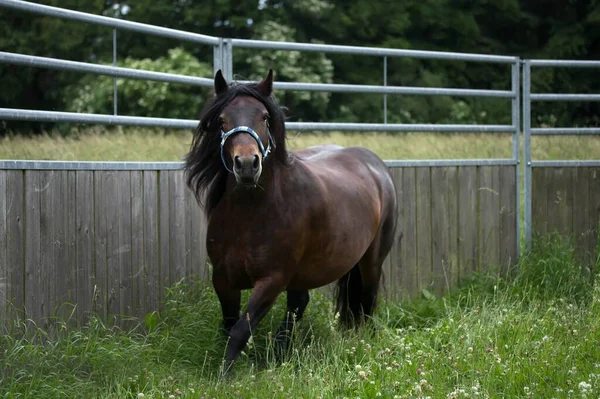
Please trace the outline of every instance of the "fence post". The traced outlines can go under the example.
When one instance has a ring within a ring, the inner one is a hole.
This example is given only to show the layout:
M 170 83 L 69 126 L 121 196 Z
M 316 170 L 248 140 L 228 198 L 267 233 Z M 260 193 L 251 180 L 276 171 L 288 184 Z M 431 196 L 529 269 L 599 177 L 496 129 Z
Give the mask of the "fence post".
M 222 51 L 223 59 L 223 66 L 225 78 L 229 81 L 233 81 L 232 60 L 232 39 L 224 39 L 223 44 L 223 53 Z
M 514 128 L 512 143 L 512 157 L 516 162 L 515 170 L 516 170 L 515 182 L 516 186 L 516 232 L 516 264 L 519 261 L 521 248 L 520 209 L 520 195 L 521 191 L 520 186 L 520 128 L 521 130 L 520 121 L 520 68 L 521 60 L 517 59 L 514 64 L 511 65 L 511 89 L 514 94 L 512 101 L 512 124 Z
M 387 56 L 383 56 L 383 86 L 386 87 L 387 85 Z M 384 94 L 383 101 L 383 116 L 384 124 L 387 124 L 387 94 Z
M 525 210 L 524 215 L 526 248 L 530 249 L 532 234 L 532 187 L 531 148 L 531 138 L 530 134 L 531 124 L 531 103 L 530 99 L 531 89 L 531 71 L 530 60 L 525 60 L 523 66 L 523 103 L 522 110 L 523 114 L 522 118 L 524 141 L 524 204 Z
M 117 87 L 117 77 L 114 77 L 113 82 L 113 113 L 115 116 L 118 115 L 118 110 Z M 117 28 L 113 29 L 113 66 L 117 66 Z
M 223 69 L 223 39 L 219 37 L 219 41 L 217 45 L 213 47 L 213 76 L 216 75 L 216 74 L 219 69 Z

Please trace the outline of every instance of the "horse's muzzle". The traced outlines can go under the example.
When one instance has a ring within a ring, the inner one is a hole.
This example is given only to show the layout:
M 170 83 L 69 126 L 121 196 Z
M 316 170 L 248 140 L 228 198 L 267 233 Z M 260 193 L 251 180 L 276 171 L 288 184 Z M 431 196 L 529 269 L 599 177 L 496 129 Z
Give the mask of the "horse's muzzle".
M 261 174 L 262 168 L 261 161 L 259 155 L 254 154 L 249 156 L 242 156 L 236 155 L 233 160 L 233 170 L 237 183 L 240 184 L 250 186 L 256 185 Z

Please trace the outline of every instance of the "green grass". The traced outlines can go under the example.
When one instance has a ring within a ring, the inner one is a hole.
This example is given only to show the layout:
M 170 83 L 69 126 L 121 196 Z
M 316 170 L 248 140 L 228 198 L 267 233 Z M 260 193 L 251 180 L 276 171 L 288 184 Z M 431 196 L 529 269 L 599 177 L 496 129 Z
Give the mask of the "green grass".
M 0 138 L 0 159 L 71 160 L 134 161 L 178 161 L 187 153 L 191 140 L 191 133 L 187 131 L 165 131 L 160 129 L 116 128 L 110 130 L 100 127 L 91 127 L 80 131 L 73 129 L 72 134 L 65 137 L 55 131 L 41 136 L 31 137 L 17 135 Z M 326 133 L 288 132 L 288 146 L 293 149 L 303 148 L 312 145 L 331 143 L 347 146 L 358 145 L 369 148 L 385 159 L 488 158 L 511 158 L 510 135 L 500 134 L 393 133 L 346 133 L 336 132 Z M 533 159 L 587 159 L 596 158 L 600 152 L 600 137 L 541 137 L 533 138 Z
M 339 329 L 331 310 L 331 301 L 319 292 L 314 292 L 305 317 L 298 325 L 293 346 L 282 363 L 274 360 L 270 333 L 276 329 L 283 314 L 284 298 L 280 298 L 258 329 L 236 365 L 233 375 L 224 378 L 219 371 L 226 343 L 219 331 L 220 314 L 217 298 L 210 287 L 191 283 L 177 285 L 171 289 L 164 312 L 150 315 L 134 331 L 123 331 L 105 326 L 96 317 L 77 329 L 58 322 L 51 335 L 25 322 L 14 325 L 11 334 L 0 336 L 0 398 L 30 397 L 39 398 L 70 397 L 103 398 L 250 398 L 310 398 L 433 397 L 542 397 L 547 398 L 598 397 L 600 389 L 600 286 L 589 273 L 582 273 L 570 247 L 556 236 L 538 240 L 510 281 L 493 276 L 478 276 L 445 298 L 418 298 L 409 302 L 381 302 L 374 320 L 377 332 L 374 336 L 367 331 L 350 332 Z

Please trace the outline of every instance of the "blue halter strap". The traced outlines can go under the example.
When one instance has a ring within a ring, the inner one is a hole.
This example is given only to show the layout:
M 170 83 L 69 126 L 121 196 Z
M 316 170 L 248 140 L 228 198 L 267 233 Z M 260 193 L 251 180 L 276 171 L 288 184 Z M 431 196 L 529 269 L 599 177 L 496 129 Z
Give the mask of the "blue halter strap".
M 268 129 L 268 141 L 267 148 L 265 148 L 260 138 L 256 132 L 251 128 L 247 126 L 237 126 L 227 132 L 221 131 L 221 140 L 220 149 L 222 162 L 225 168 L 231 173 L 234 171 L 228 167 L 225 157 L 224 151 L 224 147 L 227 139 L 232 136 L 238 133 L 246 133 L 250 135 L 254 138 L 257 143 L 262 155 L 262 159 L 263 163 L 271 151 L 271 146 L 272 138 L 270 133 L 270 129 Z

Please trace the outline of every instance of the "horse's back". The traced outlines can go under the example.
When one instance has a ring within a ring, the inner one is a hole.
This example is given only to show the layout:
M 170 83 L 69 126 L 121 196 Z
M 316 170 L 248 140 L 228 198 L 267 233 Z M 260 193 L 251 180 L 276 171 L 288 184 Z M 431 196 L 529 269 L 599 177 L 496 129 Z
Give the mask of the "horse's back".
M 378 183 L 380 189 L 394 189 L 394 184 L 388 167 L 375 153 L 368 149 L 363 147 L 344 147 L 336 145 L 323 145 L 310 147 L 302 150 L 296 151 L 295 154 L 299 161 L 305 164 L 307 168 L 317 175 L 327 180 L 338 178 L 342 175 L 347 175 L 349 180 L 353 178 L 360 178 L 370 180 L 369 177 Z

